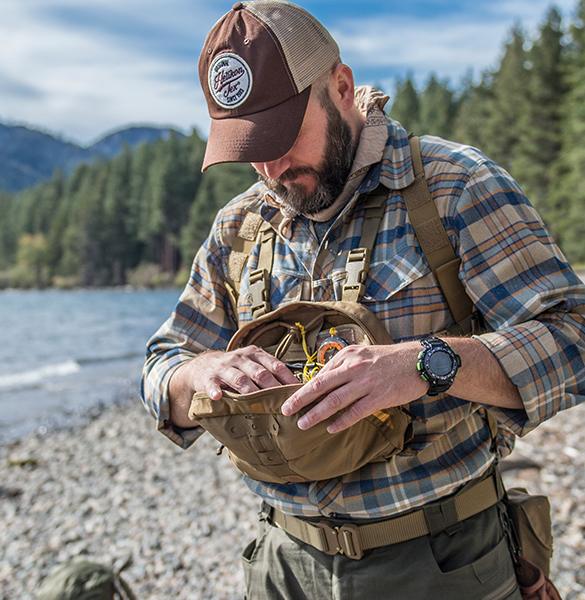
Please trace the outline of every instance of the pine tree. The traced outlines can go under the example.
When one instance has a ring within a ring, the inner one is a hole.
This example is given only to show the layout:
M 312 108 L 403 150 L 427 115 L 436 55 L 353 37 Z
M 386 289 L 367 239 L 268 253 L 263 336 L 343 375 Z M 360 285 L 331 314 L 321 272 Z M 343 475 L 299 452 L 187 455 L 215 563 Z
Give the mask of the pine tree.
M 579 0 L 575 20 L 570 29 L 570 39 L 568 49 L 567 83 L 569 88 L 564 106 L 564 116 L 562 128 L 562 143 L 561 154 L 558 165 L 558 178 L 556 182 L 556 192 L 553 196 L 557 232 L 564 250 L 570 259 L 581 263 L 585 262 L 585 147 L 583 143 L 585 136 L 585 0 Z
M 227 164 L 214 167 L 205 173 L 190 210 L 188 220 L 181 233 L 181 241 L 183 260 L 183 265 L 190 265 L 197 250 L 207 236 L 217 211 L 238 194 L 244 191 L 257 179 L 255 174 L 249 166 L 240 164 Z
M 428 134 L 448 138 L 452 136 L 453 125 L 453 121 L 455 114 L 454 94 L 446 81 L 439 81 L 433 73 L 429 79 L 425 88 L 420 96 L 420 104 L 419 129 L 421 134 Z
M 418 94 L 413 82 L 412 77 L 409 73 L 404 80 L 398 82 L 396 87 L 395 98 L 391 108 L 390 115 L 393 119 L 398 121 L 409 131 L 413 133 L 420 133 L 419 128 L 420 111 Z
M 475 146 L 483 150 L 487 146 L 486 123 L 490 116 L 492 103 L 491 80 L 491 74 L 484 73 L 479 83 L 474 85 L 469 77 L 465 83 L 459 101 L 457 114 L 454 121 L 454 129 L 453 138 L 458 142 Z
M 563 35 L 560 12 L 554 8 L 549 11 L 545 21 L 541 27 L 539 37 L 533 44 L 528 55 L 530 68 L 523 112 L 519 116 L 519 136 L 512 160 L 512 171 L 532 201 L 547 222 L 555 218 L 548 201 L 553 181 L 554 173 L 553 168 L 558 160 L 561 147 L 561 130 L 562 108 L 566 92 L 564 77 L 564 54 L 562 42 Z
M 521 115 L 526 109 L 526 91 L 528 79 L 524 34 L 518 26 L 512 30 L 511 38 L 506 44 L 504 54 L 499 69 L 493 76 L 493 82 L 491 88 L 491 99 L 487 118 L 485 124 L 485 137 L 483 150 L 504 167 L 510 169 L 517 147 L 521 133 L 519 125 Z
M 131 236 L 130 227 L 129 185 L 131 158 L 129 147 L 125 146 L 122 154 L 114 159 L 110 164 L 109 175 L 106 185 L 104 201 L 104 220 L 103 243 L 105 256 L 104 261 L 108 273 L 107 278 L 108 282 L 117 285 L 125 284 L 129 258 L 133 253 L 136 240 Z

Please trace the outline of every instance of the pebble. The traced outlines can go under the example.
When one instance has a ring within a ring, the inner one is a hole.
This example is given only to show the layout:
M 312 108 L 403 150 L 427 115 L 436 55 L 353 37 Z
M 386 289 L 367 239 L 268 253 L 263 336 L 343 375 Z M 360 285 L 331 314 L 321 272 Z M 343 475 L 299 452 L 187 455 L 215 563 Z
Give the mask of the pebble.
M 260 501 L 247 488 L 224 454 L 216 457 L 217 442 L 205 435 L 187 452 L 180 449 L 155 430 L 153 422 L 138 400 L 132 403 L 122 403 L 94 415 L 93 420 L 81 428 L 36 434 L 0 447 L 0 481 L 4 482 L 0 495 L 0 549 L 0 599 L 31 600 L 41 581 L 61 562 L 80 556 L 110 565 L 132 561 L 122 574 L 140 600 L 235 600 L 243 597 L 243 578 L 239 552 L 253 538 Z M 527 487 L 531 492 L 547 494 L 551 500 L 555 541 L 552 576 L 564 600 L 585 600 L 585 438 L 580 427 L 585 423 L 585 405 L 562 412 L 519 441 L 511 458 L 524 457 L 529 468 L 511 468 L 503 474 L 508 486 Z

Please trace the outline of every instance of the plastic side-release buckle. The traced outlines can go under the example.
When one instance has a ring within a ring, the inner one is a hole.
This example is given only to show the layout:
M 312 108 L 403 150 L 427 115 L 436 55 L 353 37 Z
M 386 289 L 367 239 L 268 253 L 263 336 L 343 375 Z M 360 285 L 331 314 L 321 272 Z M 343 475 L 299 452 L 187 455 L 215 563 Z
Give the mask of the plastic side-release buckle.
M 345 285 L 343 287 L 343 293 L 352 292 L 357 295 L 358 299 L 362 296 L 365 291 L 365 281 L 368 272 L 370 259 L 370 248 L 356 248 L 349 251 L 346 266 L 347 277 Z

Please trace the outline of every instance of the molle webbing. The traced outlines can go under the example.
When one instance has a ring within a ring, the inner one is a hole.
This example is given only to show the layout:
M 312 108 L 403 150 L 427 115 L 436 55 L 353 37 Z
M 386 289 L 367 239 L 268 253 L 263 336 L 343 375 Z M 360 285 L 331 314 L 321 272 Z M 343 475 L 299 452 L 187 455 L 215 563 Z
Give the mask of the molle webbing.
M 226 286 L 234 312 L 235 317 L 237 318 L 237 304 L 241 281 L 242 272 L 251 253 L 255 245 L 261 226 L 264 221 L 260 215 L 254 213 L 248 212 L 243 220 L 237 235 L 233 240 L 228 262 L 228 276 L 226 282 Z
M 346 265 L 346 281 L 342 290 L 342 301 L 359 302 L 364 294 L 366 281 L 369 269 L 371 253 L 375 243 L 379 226 L 384 214 L 384 207 L 387 196 L 387 190 L 381 186 L 363 200 L 360 206 L 365 209 L 360 243 L 360 247 L 349 250 Z
M 249 276 L 249 288 L 252 301 L 251 309 L 253 318 L 259 317 L 271 311 L 270 298 L 270 282 L 273 262 L 276 233 L 268 223 L 264 223 L 260 229 L 258 240 L 260 244 L 258 263 L 256 269 L 250 271 Z

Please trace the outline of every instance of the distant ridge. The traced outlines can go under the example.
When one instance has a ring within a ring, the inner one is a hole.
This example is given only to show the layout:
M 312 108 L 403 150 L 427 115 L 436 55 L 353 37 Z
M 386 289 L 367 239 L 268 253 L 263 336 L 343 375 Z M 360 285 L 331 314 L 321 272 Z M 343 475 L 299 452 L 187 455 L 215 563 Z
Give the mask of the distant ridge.
M 55 170 L 59 169 L 69 174 L 80 163 L 88 163 L 100 158 L 112 158 L 121 152 L 125 144 L 131 147 L 146 143 L 168 138 L 172 132 L 183 138 L 184 134 L 172 128 L 152 126 L 130 126 L 107 133 L 91 145 L 86 147 L 61 139 L 57 135 L 22 125 L 11 125 L 0 123 L 0 191 L 17 192 L 51 178 Z

